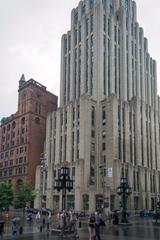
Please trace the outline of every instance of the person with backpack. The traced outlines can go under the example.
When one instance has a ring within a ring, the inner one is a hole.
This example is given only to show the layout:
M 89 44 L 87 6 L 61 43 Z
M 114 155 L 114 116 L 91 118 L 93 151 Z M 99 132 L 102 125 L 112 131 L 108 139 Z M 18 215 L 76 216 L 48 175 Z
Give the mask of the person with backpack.
M 94 239 L 92 238 L 95 237 L 95 215 L 96 214 L 92 213 L 89 218 L 88 223 L 89 236 L 89 240 L 90 240 Z

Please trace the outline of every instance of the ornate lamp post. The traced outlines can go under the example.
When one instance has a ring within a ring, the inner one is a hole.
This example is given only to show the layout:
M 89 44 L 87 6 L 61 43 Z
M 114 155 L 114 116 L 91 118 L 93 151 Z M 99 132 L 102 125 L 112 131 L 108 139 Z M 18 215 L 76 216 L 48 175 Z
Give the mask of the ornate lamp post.
M 120 186 L 117 189 L 117 195 L 118 193 L 121 197 L 122 209 L 122 214 L 121 223 L 125 224 L 128 223 L 127 214 L 127 200 L 128 196 L 132 193 L 131 189 L 128 185 L 128 181 L 126 177 L 122 177 L 121 180 Z
M 69 172 L 69 168 L 67 167 L 62 167 L 60 170 L 60 175 L 59 173 L 58 179 L 55 179 L 54 184 L 54 188 L 58 191 L 62 190 L 62 210 L 66 210 L 66 190 L 68 190 L 70 192 L 73 188 L 73 180 L 70 179 Z
M 45 202 L 46 205 L 46 189 L 47 173 L 48 169 L 47 160 L 45 154 L 41 154 L 40 161 L 41 161 L 40 164 L 40 170 L 42 174 L 41 182 L 42 186 L 41 201 L 41 206 L 42 208 Z
M 54 188 L 58 191 L 62 190 L 62 211 L 64 211 L 66 210 L 66 190 L 68 190 L 70 192 L 73 188 L 73 180 L 70 179 L 69 172 L 69 168 L 67 167 L 62 167 L 60 170 L 60 175 L 59 173 L 58 179 L 55 179 L 54 184 Z M 63 212 L 63 221 L 62 234 L 66 233 L 65 232 L 66 224 L 66 217 L 65 212 Z

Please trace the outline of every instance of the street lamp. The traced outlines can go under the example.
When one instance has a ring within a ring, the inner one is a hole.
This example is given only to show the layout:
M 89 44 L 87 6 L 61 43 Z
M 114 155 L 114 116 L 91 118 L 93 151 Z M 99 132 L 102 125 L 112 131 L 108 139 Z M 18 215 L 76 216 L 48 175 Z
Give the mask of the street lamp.
M 105 183 L 105 174 L 106 168 L 104 167 L 106 167 L 104 163 L 102 161 L 99 165 L 100 175 L 101 179 L 101 183 L 103 194 L 103 207 L 104 209 L 104 205 L 105 191 L 105 186 L 106 188 Z
M 69 172 L 69 168 L 65 166 L 60 169 L 60 173 L 58 177 L 58 179 L 55 179 L 54 184 L 54 189 L 55 189 L 60 192 L 61 189 L 62 191 L 62 210 L 66 210 L 66 190 L 68 190 L 70 192 L 73 188 L 73 180 L 70 179 Z
M 121 180 L 120 185 L 117 189 L 117 194 L 121 196 L 122 212 L 122 214 L 121 223 L 125 224 L 128 223 L 127 216 L 127 200 L 128 196 L 132 193 L 132 191 L 128 184 L 128 181 L 126 177 L 122 177 Z
M 44 206 L 42 205 L 46 202 L 45 198 L 46 200 L 46 196 L 45 193 L 46 189 L 47 173 L 48 169 L 47 160 L 45 154 L 42 153 L 40 159 L 41 163 L 40 161 L 40 170 L 42 174 L 41 182 L 42 186 L 41 202 L 42 207 Z
M 61 189 L 62 191 L 62 211 L 64 211 L 66 210 L 66 190 L 68 190 L 70 192 L 73 188 L 73 180 L 70 179 L 69 172 L 69 168 L 65 166 L 63 167 L 61 167 L 59 177 L 58 175 L 58 179 L 55 179 L 54 184 L 54 189 L 55 189 L 60 192 Z M 63 219 L 62 234 L 65 233 L 66 223 L 66 216 L 65 212 L 63 212 Z

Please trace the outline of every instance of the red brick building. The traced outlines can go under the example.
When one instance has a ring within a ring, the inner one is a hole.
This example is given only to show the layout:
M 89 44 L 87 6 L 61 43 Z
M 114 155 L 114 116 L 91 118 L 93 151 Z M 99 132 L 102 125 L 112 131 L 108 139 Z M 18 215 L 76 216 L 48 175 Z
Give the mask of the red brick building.
M 40 162 L 40 155 L 43 151 L 43 146 L 45 138 L 46 126 L 46 117 L 48 112 L 56 111 L 57 107 L 57 102 L 58 98 L 54 95 L 46 90 L 46 87 L 37 82 L 31 79 L 26 82 L 23 74 L 19 82 L 18 97 L 18 111 L 14 114 L 9 117 L 2 119 L 0 129 L 0 180 L 7 181 L 11 183 L 14 189 L 18 183 L 23 182 L 31 183 L 34 187 L 36 167 Z

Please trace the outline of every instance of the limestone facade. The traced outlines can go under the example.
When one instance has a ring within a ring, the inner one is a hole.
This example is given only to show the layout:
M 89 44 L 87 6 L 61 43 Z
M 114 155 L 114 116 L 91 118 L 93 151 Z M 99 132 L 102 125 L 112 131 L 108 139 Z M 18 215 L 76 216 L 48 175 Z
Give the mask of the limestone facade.
M 136 3 L 131 0 L 85 0 L 79 2 L 79 6 L 71 11 L 71 29 L 62 38 L 61 69 L 60 96 L 60 108 L 55 112 L 49 114 L 47 120 L 46 153 L 48 168 L 48 185 L 46 189 L 46 207 L 60 208 L 61 197 L 57 191 L 53 190 L 54 178 L 58 178 L 58 169 L 64 165 L 70 166 L 70 173 L 75 182 L 74 190 L 67 195 L 67 208 L 74 207 L 76 211 L 83 210 L 92 211 L 100 207 L 105 207 L 105 203 L 111 208 L 119 208 L 119 198 L 115 190 L 119 186 L 121 176 L 124 175 L 128 177 L 129 184 L 132 188 L 132 194 L 129 199 L 128 205 L 130 209 L 153 208 L 160 199 L 160 157 L 159 153 L 160 135 L 160 117 L 159 98 L 157 94 L 157 84 L 156 61 L 151 58 L 148 52 L 148 41 L 144 36 L 143 30 L 137 22 L 137 14 Z

